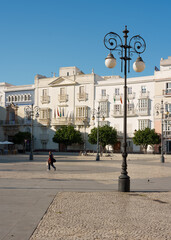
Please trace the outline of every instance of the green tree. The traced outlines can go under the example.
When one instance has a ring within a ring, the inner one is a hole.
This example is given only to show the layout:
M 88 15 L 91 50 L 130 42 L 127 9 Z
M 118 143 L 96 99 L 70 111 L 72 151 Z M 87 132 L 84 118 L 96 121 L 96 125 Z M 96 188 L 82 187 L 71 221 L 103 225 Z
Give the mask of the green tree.
M 21 132 L 19 131 L 18 133 L 14 135 L 13 140 L 13 141 L 15 144 L 19 144 L 23 145 L 23 150 L 25 150 L 25 141 L 28 140 L 30 141 L 31 139 L 31 133 L 29 132 Z
M 63 126 L 59 129 L 56 132 L 52 140 L 54 141 L 52 142 L 59 143 L 63 143 L 65 146 L 67 150 L 67 146 L 70 145 L 77 143 L 79 144 L 83 144 L 82 136 L 81 135 L 80 131 L 75 130 L 73 126 L 69 125 L 70 126 Z
M 106 126 L 99 127 L 99 143 L 103 150 L 103 152 L 105 148 L 106 146 L 107 145 L 115 145 L 113 144 L 117 143 L 117 133 L 116 129 L 111 127 L 107 125 L 104 125 Z M 91 133 L 87 136 L 89 137 L 88 141 L 92 144 L 97 144 L 97 129 L 95 126 L 91 131 Z
M 154 146 L 155 144 L 159 144 L 161 140 L 159 135 L 156 133 L 154 129 L 146 128 L 143 130 L 139 130 L 134 133 L 133 142 L 135 145 L 139 145 L 143 147 L 145 150 L 146 153 L 147 151 L 148 144 L 149 145 Z

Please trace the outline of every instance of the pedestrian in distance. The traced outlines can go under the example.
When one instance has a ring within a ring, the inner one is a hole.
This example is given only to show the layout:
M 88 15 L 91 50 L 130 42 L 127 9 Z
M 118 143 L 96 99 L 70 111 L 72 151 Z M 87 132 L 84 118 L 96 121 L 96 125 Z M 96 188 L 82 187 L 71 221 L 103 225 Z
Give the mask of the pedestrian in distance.
M 49 151 L 48 165 L 48 170 L 50 170 L 50 166 L 51 166 L 55 169 L 53 170 L 56 171 L 56 168 L 53 163 L 57 161 L 55 160 L 51 151 Z

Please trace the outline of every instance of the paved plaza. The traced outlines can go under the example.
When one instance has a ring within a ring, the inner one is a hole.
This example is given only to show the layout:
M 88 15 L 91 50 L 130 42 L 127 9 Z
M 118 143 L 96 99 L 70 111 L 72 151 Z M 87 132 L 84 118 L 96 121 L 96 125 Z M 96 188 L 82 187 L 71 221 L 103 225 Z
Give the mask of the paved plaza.
M 34 161 L 28 161 L 28 155 L 0 156 L 0 240 L 24 240 L 28 239 L 33 240 L 43 239 L 50 240 L 75 240 L 79 239 L 92 240 L 101 240 L 106 239 L 113 240 L 118 239 L 129 240 L 154 240 L 167 240 L 171 239 L 171 156 L 167 154 L 165 163 L 160 163 L 160 155 L 136 155 L 132 154 L 128 155 L 128 174 L 131 179 L 131 193 L 117 193 L 118 177 L 121 171 L 121 165 L 122 159 L 120 154 L 115 154 L 110 156 L 103 156 L 99 162 L 95 161 L 95 155 L 84 156 L 70 155 L 55 155 L 57 171 L 50 170 L 48 173 L 46 164 L 47 156 L 43 155 L 34 155 Z

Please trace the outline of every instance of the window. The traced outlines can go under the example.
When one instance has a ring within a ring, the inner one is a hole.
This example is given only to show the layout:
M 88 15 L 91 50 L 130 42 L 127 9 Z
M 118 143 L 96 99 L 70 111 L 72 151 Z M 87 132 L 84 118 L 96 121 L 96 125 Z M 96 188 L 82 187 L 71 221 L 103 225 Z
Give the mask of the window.
M 128 87 L 128 95 L 131 94 L 132 94 L 132 87 Z
M 82 117 L 84 118 L 88 116 L 88 110 L 87 106 L 78 106 L 80 107 L 76 107 L 76 117 L 79 117 L 77 118 Z
M 104 96 L 106 96 L 106 90 L 104 89 L 101 90 L 101 95 Z
M 119 95 L 119 88 L 115 88 L 115 95 Z
M 169 135 L 170 137 L 171 133 L 171 121 L 167 120 L 168 121 L 164 121 L 164 132 L 165 136 L 168 136 Z
M 67 72 L 67 76 L 69 76 L 69 72 Z
M 115 104 L 114 107 L 114 113 L 116 114 L 121 112 L 121 105 L 119 104 Z
M 50 117 L 50 109 L 46 108 L 48 109 L 41 109 L 40 112 L 40 119 L 43 119 L 48 120 Z
M 28 95 L 28 99 L 30 102 L 31 98 L 31 95 L 29 93 Z
M 128 109 L 128 112 L 130 112 L 134 110 L 134 104 L 129 104 L 127 105 Z
M 141 93 L 146 93 L 146 86 L 141 86 Z
M 79 93 L 80 95 L 84 94 L 84 86 L 80 86 L 79 89 Z
M 42 96 L 47 96 L 47 89 L 43 89 L 42 92 Z
M 60 95 L 65 95 L 65 88 L 60 88 Z
M 150 120 L 148 119 L 140 119 L 142 120 L 138 120 L 138 128 L 139 130 L 143 130 L 148 127 L 150 128 Z
M 27 95 L 25 93 L 24 100 L 27 101 Z
M 142 111 L 147 109 L 148 107 L 148 99 L 140 99 L 138 100 L 139 102 L 139 111 Z
M 166 83 L 166 94 L 171 94 L 171 83 Z
M 170 114 L 169 115 L 171 114 L 171 104 L 165 104 L 165 112 Z
M 100 107 L 101 117 L 104 116 L 104 117 L 108 117 L 108 102 L 104 101 L 106 102 L 100 102 L 100 106 L 99 104 Z
M 120 107 L 122 106 L 118 105 L 116 105 L 114 106 L 115 112 L 120 112 Z

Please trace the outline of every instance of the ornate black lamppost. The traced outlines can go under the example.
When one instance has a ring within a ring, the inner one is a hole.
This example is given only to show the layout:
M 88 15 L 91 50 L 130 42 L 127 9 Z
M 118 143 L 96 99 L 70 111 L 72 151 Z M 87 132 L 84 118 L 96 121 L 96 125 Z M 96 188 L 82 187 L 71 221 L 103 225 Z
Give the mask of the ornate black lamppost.
M 123 31 L 124 35 L 124 45 L 121 38 L 118 34 L 117 34 L 113 32 L 110 32 L 104 36 L 104 44 L 106 48 L 110 50 L 110 52 L 105 60 L 105 65 L 109 68 L 113 68 L 116 64 L 116 60 L 113 55 L 111 51 L 118 51 L 120 55 L 121 63 L 121 73 L 123 70 L 123 61 L 124 63 L 124 126 L 123 133 L 124 131 L 123 138 L 123 150 L 122 157 L 123 155 L 122 168 L 121 174 L 119 177 L 118 191 L 125 192 L 129 192 L 130 190 L 130 177 L 128 176 L 127 169 L 127 115 L 127 71 L 129 72 L 130 72 L 130 63 L 131 57 L 133 53 L 137 53 L 139 56 L 136 61 L 133 65 L 133 69 L 137 72 L 141 72 L 145 69 L 145 65 L 141 57 L 140 58 L 140 54 L 144 52 L 146 48 L 146 44 L 144 40 L 140 35 L 136 35 L 134 36 L 127 42 L 128 35 L 129 31 L 127 30 L 127 26 L 125 26 L 125 30 Z M 127 70 L 127 66 L 128 66 L 128 70 Z
M 39 117 L 39 107 L 37 106 L 36 105 L 33 109 L 33 104 L 30 106 L 26 106 L 25 109 L 24 108 L 27 118 L 30 118 L 31 120 L 31 138 L 30 151 L 29 160 L 33 160 L 33 117 L 35 116 L 36 118 Z
M 103 122 L 105 119 L 103 111 L 100 110 L 100 106 L 98 106 L 98 110 L 94 109 L 93 110 L 92 115 L 93 113 L 92 120 L 95 120 L 95 115 L 96 113 L 97 123 L 97 148 L 96 161 L 100 161 L 99 146 L 99 119 L 102 114 L 102 118 Z

